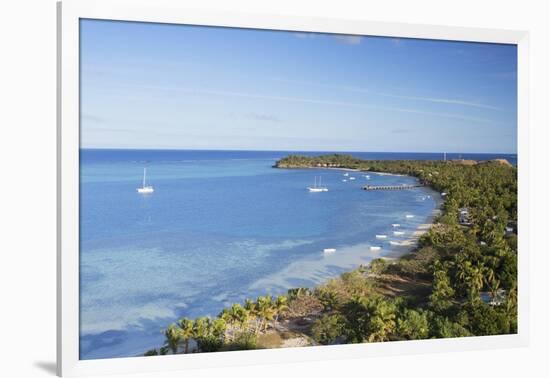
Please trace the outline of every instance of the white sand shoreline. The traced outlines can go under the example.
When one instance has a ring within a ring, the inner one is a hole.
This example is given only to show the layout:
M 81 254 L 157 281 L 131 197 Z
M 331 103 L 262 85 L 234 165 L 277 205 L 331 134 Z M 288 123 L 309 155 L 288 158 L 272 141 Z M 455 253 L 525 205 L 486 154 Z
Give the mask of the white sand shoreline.
M 329 170 L 334 170 L 348 172 L 353 172 L 370 173 L 379 175 L 384 176 L 396 176 L 400 177 L 407 176 L 416 179 L 416 177 L 403 174 L 391 173 L 366 170 L 362 170 L 353 168 L 328 167 L 297 167 L 293 168 L 281 167 L 276 167 L 279 169 L 306 169 Z

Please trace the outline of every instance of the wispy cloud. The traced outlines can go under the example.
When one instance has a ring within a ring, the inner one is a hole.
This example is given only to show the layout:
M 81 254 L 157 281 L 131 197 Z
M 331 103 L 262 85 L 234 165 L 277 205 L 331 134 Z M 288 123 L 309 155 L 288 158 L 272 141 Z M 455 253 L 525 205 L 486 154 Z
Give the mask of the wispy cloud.
M 421 96 L 401 95 L 370 90 L 371 89 L 349 86 L 345 86 L 329 85 L 298 80 L 274 79 L 273 80 L 305 85 L 341 90 L 359 93 L 365 93 L 378 96 L 402 99 L 406 100 L 428 102 L 435 103 L 456 105 L 491 110 L 498 111 L 502 111 L 501 108 L 479 102 L 445 97 L 427 97 Z
M 268 95 L 252 93 L 220 90 L 210 90 L 187 88 L 179 88 L 167 86 L 139 86 L 139 89 L 146 90 L 149 94 L 151 90 L 201 95 L 233 97 L 289 102 L 333 106 L 380 110 L 390 112 L 395 112 L 440 117 L 484 124 L 497 124 L 493 120 L 484 118 L 465 116 L 461 114 L 427 111 L 412 108 L 385 106 L 374 104 L 360 103 L 344 101 L 340 101 L 316 99 L 302 97 L 284 96 Z M 128 85 L 121 85 L 124 87 L 129 87 Z M 131 87 L 135 89 L 135 85 Z
M 377 93 L 382 96 L 403 99 L 409 100 L 430 102 L 434 103 L 451 104 L 477 108 L 501 111 L 502 109 L 497 107 L 477 102 L 460 100 L 459 99 L 445 98 L 428 97 L 410 96 L 397 95 L 393 94 L 381 93 Z
M 492 120 L 482 118 L 465 116 L 457 114 L 424 111 L 410 108 L 390 107 L 375 105 L 342 101 L 322 100 L 299 97 L 279 96 L 255 94 L 239 92 L 212 90 L 182 89 L 183 88 L 170 88 L 173 90 L 196 94 L 216 95 L 220 96 L 237 97 L 278 101 L 292 102 L 313 104 L 334 106 L 384 110 L 384 111 L 405 113 L 440 117 L 487 124 L 495 124 Z

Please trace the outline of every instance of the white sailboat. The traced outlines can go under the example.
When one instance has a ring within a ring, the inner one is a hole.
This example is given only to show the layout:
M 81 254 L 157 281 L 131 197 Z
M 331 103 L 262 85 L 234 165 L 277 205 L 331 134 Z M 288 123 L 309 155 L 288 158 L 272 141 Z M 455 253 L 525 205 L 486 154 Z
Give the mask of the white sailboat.
M 328 188 L 321 186 L 321 177 L 319 177 L 319 185 L 317 185 L 317 177 L 315 177 L 314 182 L 314 186 L 312 187 L 308 187 L 309 192 L 327 192 L 328 190 Z
M 146 183 L 146 168 L 144 168 L 143 178 L 142 187 L 136 189 L 138 193 L 143 194 L 147 194 L 155 192 L 153 186 L 147 186 Z

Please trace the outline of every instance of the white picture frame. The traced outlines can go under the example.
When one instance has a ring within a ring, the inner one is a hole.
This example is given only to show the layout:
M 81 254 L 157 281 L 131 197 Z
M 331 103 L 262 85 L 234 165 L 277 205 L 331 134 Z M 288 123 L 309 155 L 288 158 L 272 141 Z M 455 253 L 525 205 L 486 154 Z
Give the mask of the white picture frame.
M 206 11 L 187 9 L 178 0 L 117 0 L 105 1 L 81 0 L 58 3 L 58 183 L 57 198 L 58 202 L 57 307 L 57 371 L 60 376 L 74 376 L 180 370 L 207 367 L 237 366 L 278 362 L 285 363 L 313 360 L 359 358 L 386 355 L 444 352 L 527 346 L 529 338 L 529 208 L 528 81 L 529 36 L 527 32 L 521 31 L 463 28 L 457 27 L 371 22 L 359 20 L 324 19 L 263 14 Z M 518 251 L 518 277 L 519 285 L 518 333 L 513 335 L 491 336 L 399 342 L 231 352 L 89 360 L 79 360 L 79 118 L 79 22 L 83 18 L 261 29 L 431 39 L 516 44 L 518 48 L 518 177 L 519 182 L 518 219 L 519 240 Z

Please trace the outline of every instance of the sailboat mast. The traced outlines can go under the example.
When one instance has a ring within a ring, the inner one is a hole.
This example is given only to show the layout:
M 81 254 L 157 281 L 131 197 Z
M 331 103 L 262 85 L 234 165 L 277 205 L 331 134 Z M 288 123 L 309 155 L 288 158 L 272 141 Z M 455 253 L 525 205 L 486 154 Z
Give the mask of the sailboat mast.
M 145 187 L 146 177 L 146 168 L 144 168 L 143 181 L 142 187 Z

